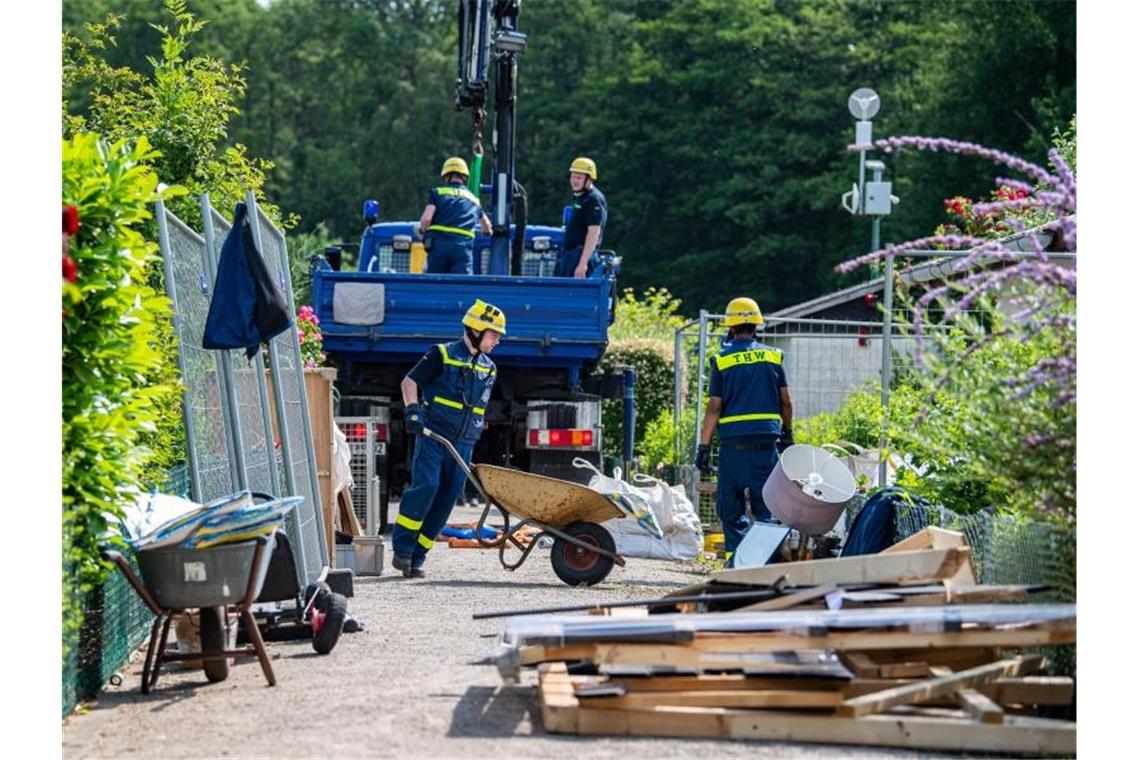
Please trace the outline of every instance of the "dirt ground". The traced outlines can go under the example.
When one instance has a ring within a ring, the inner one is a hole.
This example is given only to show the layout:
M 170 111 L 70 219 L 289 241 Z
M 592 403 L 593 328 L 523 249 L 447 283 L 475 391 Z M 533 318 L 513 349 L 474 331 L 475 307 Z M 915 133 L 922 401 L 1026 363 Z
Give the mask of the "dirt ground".
M 547 552 L 538 548 L 518 572 L 503 571 L 493 550 L 448 549 L 440 543 L 429 556 L 426 579 L 404 579 L 387 565 L 381 577 L 357 578 L 348 611 L 365 625 L 364 631 L 344 635 L 331 655 L 317 655 L 308 640 L 268 644 L 278 685 L 269 688 L 255 659 L 238 659 L 225 682 L 210 684 L 202 673 L 172 665 L 161 674 L 156 691 L 140 694 L 142 658 L 137 652 L 118 687 L 110 686 L 82 712 L 63 721 L 64 758 L 127 757 L 580 757 L 910 757 L 916 753 L 855 747 L 718 740 L 584 737 L 547 734 L 542 729 L 534 670 L 525 671 L 520 686 L 504 686 L 494 665 L 478 663 L 491 654 L 496 636 L 505 628 L 503 619 L 472 621 L 472 612 L 654 597 L 697 580 L 702 571 L 694 565 L 633 559 L 594 588 L 568 588 L 552 573 Z M 391 558 L 385 538 L 385 562 Z M 458 508 L 453 519 L 467 516 Z

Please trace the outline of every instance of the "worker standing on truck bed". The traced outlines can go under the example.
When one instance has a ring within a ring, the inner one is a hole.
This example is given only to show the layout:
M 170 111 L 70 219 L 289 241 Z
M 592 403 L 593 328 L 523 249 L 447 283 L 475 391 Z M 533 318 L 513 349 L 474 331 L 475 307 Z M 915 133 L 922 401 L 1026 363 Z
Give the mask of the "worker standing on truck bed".
M 469 171 L 466 163 L 460 156 L 446 159 L 441 170 L 444 185 L 430 188 L 428 200 L 420 220 L 420 228 L 428 255 L 426 272 L 434 273 L 472 274 L 474 240 L 478 226 L 485 235 L 493 232 L 490 220 L 483 211 L 479 199 L 466 187 Z
M 408 433 L 422 434 L 425 427 L 449 440 L 468 464 L 475 444 L 484 429 L 484 415 L 496 377 L 496 366 L 488 355 L 506 332 L 506 317 L 500 309 L 477 299 L 462 319 L 464 334 L 462 339 L 431 347 L 400 383 L 405 407 L 404 423 Z M 407 577 L 424 577 L 423 564 L 439 532 L 446 523 L 465 482 L 465 474 L 453 457 L 436 441 L 422 435 L 416 442 L 412 464 L 412 480 L 401 500 L 392 535 L 393 566 Z
M 596 186 L 597 174 L 595 162 L 587 157 L 578 157 L 573 160 L 569 170 L 569 180 L 574 196 L 571 215 L 566 227 L 563 251 L 553 276 L 583 278 L 591 276 L 599 260 L 597 254 L 601 244 L 608 213 L 605 197 Z
M 703 422 L 696 465 L 703 472 L 710 472 L 710 444 L 714 429 L 720 434 L 716 511 L 724 531 L 726 560 L 731 565 L 733 554 L 750 527 L 746 512 L 745 489 L 749 490 L 753 512 L 759 522 L 770 522 L 772 517 L 762 495 L 763 486 L 778 460 L 778 452 L 793 444 L 793 406 L 783 366 L 783 351 L 756 341 L 755 330 L 764 321 L 758 305 L 752 298 L 739 297 L 727 305 L 725 321 L 729 334 L 720 352 L 710 357 L 710 380 L 708 405 Z

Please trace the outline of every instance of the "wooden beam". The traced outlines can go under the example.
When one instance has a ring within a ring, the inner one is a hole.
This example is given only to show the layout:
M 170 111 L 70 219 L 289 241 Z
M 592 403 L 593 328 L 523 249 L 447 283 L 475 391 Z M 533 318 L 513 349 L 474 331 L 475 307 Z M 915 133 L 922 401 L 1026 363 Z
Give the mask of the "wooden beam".
M 630 693 L 639 693 L 661 691 L 695 691 L 699 690 L 722 691 L 759 690 L 831 690 L 840 692 L 850 681 L 829 678 L 764 676 L 738 674 L 707 674 L 691 676 L 681 675 L 671 675 L 640 677 L 609 676 L 605 682 L 625 689 Z
M 839 691 L 785 690 L 746 690 L 728 690 L 660 691 L 626 694 L 621 696 L 579 697 L 580 703 L 592 708 L 607 709 L 633 709 L 642 710 L 668 706 L 689 707 L 693 706 L 748 709 L 763 708 L 778 708 L 825 709 L 837 707 L 844 699 Z
M 942 549 L 956 547 L 968 547 L 968 543 L 963 533 L 934 526 L 929 526 L 921 531 L 885 549 L 882 553 L 892 553 L 925 549 Z M 964 585 L 976 585 L 978 581 L 977 573 L 969 557 L 953 576 L 948 579 L 948 585 L 954 587 Z
M 868 654 L 860 652 L 840 652 L 839 656 L 844 665 L 858 678 L 862 679 L 879 678 L 880 676 L 879 667 L 878 663 L 874 662 Z
M 891 663 L 887 663 L 879 665 L 878 670 L 879 676 L 883 678 L 896 678 L 900 679 L 911 678 L 924 678 L 929 676 L 932 670 L 931 666 L 925 662 L 914 661 L 916 662 Z
M 991 682 L 978 685 L 976 690 L 1004 707 L 1015 705 L 1067 705 L 1072 703 L 1074 687 L 1071 677 L 1028 676 L 1019 678 L 998 678 Z M 850 698 L 910 684 L 914 680 L 895 678 L 860 678 L 846 683 L 841 689 L 845 697 Z M 954 703 L 951 696 L 940 696 L 920 703 L 941 705 Z
M 956 700 L 960 706 L 975 718 L 980 720 L 984 723 L 999 724 L 1004 722 L 1005 715 L 1003 709 L 988 697 L 973 688 L 958 690 L 955 694 Z
M 979 691 L 1000 704 L 1055 705 L 1067 705 L 1072 703 L 1075 685 L 1070 677 L 1030 676 L 1022 678 L 1001 678 L 978 687 Z
M 852 718 L 883 712 L 897 705 L 910 704 L 947 694 L 1001 677 L 1017 676 L 1039 667 L 1044 659 L 1039 655 L 1026 655 L 973 668 L 957 673 L 920 681 L 910 685 L 897 687 L 876 693 L 848 699 L 840 705 L 837 711 L 840 716 Z
M 732 569 L 715 574 L 711 579 L 721 583 L 752 585 L 772 585 L 782 576 L 787 576 L 786 586 L 819 586 L 827 583 L 846 584 L 869 583 L 903 583 L 936 580 L 953 577 L 970 555 L 969 547 L 952 548 L 867 555 L 786 563 L 768 566 Z M 690 595 L 704 588 L 704 583 L 676 591 L 673 595 Z

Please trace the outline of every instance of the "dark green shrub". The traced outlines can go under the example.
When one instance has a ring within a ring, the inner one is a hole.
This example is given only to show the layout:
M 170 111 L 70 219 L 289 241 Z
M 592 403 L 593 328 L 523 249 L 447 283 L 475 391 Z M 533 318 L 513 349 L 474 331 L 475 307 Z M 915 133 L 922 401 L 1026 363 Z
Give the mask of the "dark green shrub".
M 602 359 L 601 366 L 606 369 L 622 365 L 633 366 L 637 373 L 635 396 L 636 419 L 635 424 L 635 453 L 640 453 L 640 444 L 648 423 L 656 419 L 664 409 L 672 410 L 673 400 L 673 375 L 672 344 L 661 340 L 651 339 L 631 339 L 610 345 Z M 603 403 L 603 419 L 604 431 L 603 452 L 606 457 L 621 457 L 623 421 L 621 399 L 608 400 Z

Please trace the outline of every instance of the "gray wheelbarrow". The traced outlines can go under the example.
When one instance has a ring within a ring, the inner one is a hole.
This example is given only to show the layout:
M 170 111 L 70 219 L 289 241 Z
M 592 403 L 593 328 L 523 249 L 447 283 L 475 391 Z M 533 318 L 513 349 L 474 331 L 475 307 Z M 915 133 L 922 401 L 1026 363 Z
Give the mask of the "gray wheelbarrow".
M 128 581 L 155 617 L 143 669 L 141 692 L 147 694 L 156 686 L 161 665 L 168 661 L 202 660 L 206 678 L 213 683 L 228 678 L 229 658 L 237 656 L 257 657 L 269 686 L 275 685 L 275 677 L 261 636 L 250 610 L 262 588 L 273 547 L 273 535 L 237 543 L 225 544 L 203 549 L 184 549 L 178 548 L 143 550 L 137 553 L 141 580 L 126 559 L 119 551 L 105 550 L 104 557 L 118 566 Z M 165 648 L 173 616 L 185 610 L 199 609 L 201 651 L 193 653 L 166 653 Z M 234 606 L 242 619 L 252 646 L 235 649 L 226 648 L 226 605 Z
M 487 548 L 498 548 L 500 562 L 505 569 L 513 571 L 524 563 L 543 534 L 554 538 L 550 558 L 553 570 L 560 580 L 572 586 L 597 584 L 609 574 L 615 564 L 625 566 L 625 560 L 617 554 L 613 537 L 600 523 L 626 515 L 604 496 L 580 484 L 482 463 L 469 467 L 447 439 L 425 428 L 423 435 L 444 447 L 479 491 L 486 505 L 474 532 L 479 544 Z M 502 517 L 502 532 L 494 539 L 484 539 L 484 530 L 492 509 L 496 509 Z M 530 525 L 541 531 L 528 543 L 522 542 L 514 533 Z M 522 552 L 517 561 L 509 561 L 505 553 L 509 545 Z M 511 515 L 523 518 L 512 526 Z

